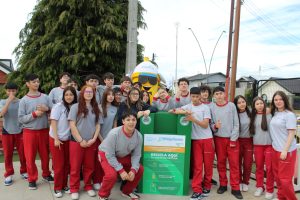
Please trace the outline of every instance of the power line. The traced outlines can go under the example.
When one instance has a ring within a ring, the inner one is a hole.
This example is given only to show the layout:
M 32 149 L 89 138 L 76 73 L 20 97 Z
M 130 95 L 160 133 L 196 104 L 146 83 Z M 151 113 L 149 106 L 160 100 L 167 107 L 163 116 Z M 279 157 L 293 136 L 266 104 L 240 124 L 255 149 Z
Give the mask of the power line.
M 244 1 L 244 5 L 246 10 L 252 15 L 261 23 L 271 28 L 276 31 L 280 34 L 280 39 L 286 42 L 294 44 L 297 43 L 299 43 L 300 39 L 295 36 L 292 35 L 285 30 L 274 23 L 270 18 L 263 14 L 262 13 L 252 1 L 252 4 L 254 5 L 249 5 L 250 0 L 246 0 L 248 1 Z
M 259 21 L 257 22 L 259 22 L 271 28 L 277 32 L 280 36 L 281 37 L 279 37 L 282 41 L 287 42 L 292 44 L 299 43 L 300 40 L 297 37 L 296 40 L 294 35 L 294 37 L 288 36 L 292 34 L 290 34 L 282 28 L 279 28 L 279 26 L 272 22 L 272 20 L 264 15 L 263 13 L 261 17 L 257 10 L 250 5 L 249 5 L 248 1 L 244 1 L 248 3 L 244 3 L 245 9 Z M 268 19 L 265 19 L 266 18 Z
M 280 31 L 281 31 L 287 35 L 288 37 L 292 38 L 297 41 L 299 42 L 300 41 L 299 37 L 296 36 L 289 32 L 285 29 L 279 24 L 276 24 L 269 16 L 265 15 L 261 9 L 255 5 L 253 1 L 251 0 L 247 0 L 257 12 L 258 13 L 260 13 L 265 19 L 266 17 L 266 21 L 272 25 L 274 27 Z

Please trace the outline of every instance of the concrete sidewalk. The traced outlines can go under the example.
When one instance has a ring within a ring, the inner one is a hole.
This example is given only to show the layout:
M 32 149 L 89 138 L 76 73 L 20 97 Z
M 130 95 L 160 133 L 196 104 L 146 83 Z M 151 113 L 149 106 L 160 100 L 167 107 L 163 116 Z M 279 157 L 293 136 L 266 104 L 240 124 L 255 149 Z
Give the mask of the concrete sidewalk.
M 40 167 L 40 163 L 38 160 L 37 163 L 39 170 L 39 179 L 37 183 L 38 189 L 36 190 L 28 190 L 28 183 L 24 180 L 22 180 L 19 174 L 19 163 L 17 162 L 14 163 L 15 171 L 16 172 L 13 178 L 14 182 L 12 186 L 4 186 L 3 182 L 4 166 L 3 162 L 0 165 L 1 182 L 0 185 L 0 200 L 52 200 L 56 199 L 53 195 L 53 184 L 45 183 L 41 178 Z M 177 196 L 157 195 L 153 195 L 141 194 L 141 198 L 144 200 L 152 200 L 156 199 L 163 200 L 188 200 L 190 196 Z M 211 200 L 235 200 L 235 197 L 231 196 L 230 190 L 221 195 L 216 193 L 218 186 L 213 186 L 210 196 L 204 199 Z M 264 196 L 258 198 L 253 196 L 255 189 L 255 181 L 251 180 L 248 192 L 243 192 L 244 200 L 263 200 Z M 119 184 L 116 184 L 112 193 L 110 197 L 111 200 L 122 200 L 128 199 L 121 196 L 119 189 Z M 80 200 L 96 200 L 96 197 L 89 197 L 85 192 L 81 190 L 80 195 Z M 71 199 L 68 194 L 64 194 L 61 200 L 69 200 Z M 216 169 L 214 169 L 214 179 L 218 181 L 218 175 Z M 297 198 L 300 199 L 300 194 L 297 194 Z M 192 192 L 190 190 L 190 195 Z

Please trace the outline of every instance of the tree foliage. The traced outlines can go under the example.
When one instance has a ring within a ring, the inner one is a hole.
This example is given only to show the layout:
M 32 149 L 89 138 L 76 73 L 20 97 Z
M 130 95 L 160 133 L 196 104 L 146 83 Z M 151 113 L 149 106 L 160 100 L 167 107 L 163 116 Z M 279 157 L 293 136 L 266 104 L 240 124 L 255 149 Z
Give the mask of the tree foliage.
M 20 44 L 14 49 L 18 59 L 19 68 L 9 76 L 9 80 L 12 80 L 20 86 L 22 96 L 26 90 L 24 82 L 24 75 L 27 73 L 35 73 L 40 77 L 41 83 L 41 90 L 47 93 L 54 87 L 58 85 L 58 77 L 61 72 L 67 71 L 71 73 L 75 78 L 79 79 L 88 74 L 92 73 L 100 76 L 105 72 L 109 71 L 115 74 L 117 81 L 124 74 L 125 68 L 126 52 L 127 30 L 128 6 L 128 0 L 39 0 L 31 15 L 31 19 L 26 24 L 19 34 Z M 146 28 L 142 15 L 144 9 L 139 1 L 138 18 L 138 28 Z M 138 62 L 142 61 L 142 57 L 143 46 L 138 44 Z

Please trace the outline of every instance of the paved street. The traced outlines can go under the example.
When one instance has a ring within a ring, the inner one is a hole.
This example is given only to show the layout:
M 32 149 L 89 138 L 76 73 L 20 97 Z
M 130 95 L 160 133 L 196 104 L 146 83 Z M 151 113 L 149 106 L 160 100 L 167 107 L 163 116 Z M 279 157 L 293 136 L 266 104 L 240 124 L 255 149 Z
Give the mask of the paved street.
M 53 188 L 53 184 L 46 183 L 39 178 L 38 185 L 38 190 L 29 190 L 27 182 L 21 179 L 18 173 L 19 169 L 18 168 L 18 163 L 15 163 L 15 171 L 18 172 L 14 176 L 14 184 L 10 186 L 3 186 L 3 178 L 1 178 L 0 191 L 1 195 L 0 196 L 0 200 L 52 200 L 57 199 L 52 195 Z M 188 200 L 190 196 L 177 196 L 157 195 L 153 195 L 141 194 L 142 200 L 157 200 L 155 199 L 164 200 Z M 230 191 L 225 192 L 222 196 L 216 193 L 218 186 L 213 186 L 211 194 L 206 200 L 236 200 L 230 193 Z M 263 200 L 264 197 L 257 198 L 253 196 L 255 189 L 255 181 L 251 180 L 250 186 L 250 190 L 247 192 L 243 192 L 244 199 L 249 200 Z M 120 200 L 127 199 L 120 195 L 119 184 L 117 184 L 114 189 L 110 198 L 112 200 Z M 89 200 L 98 199 L 95 197 L 89 197 L 85 192 L 81 191 L 80 194 L 80 200 Z M 0 165 L 0 173 L 2 177 L 4 169 L 4 165 L 2 162 Z M 66 193 L 61 200 L 70 200 L 70 196 Z M 217 181 L 217 172 L 215 168 L 214 173 L 214 177 Z M 37 160 L 38 167 L 40 170 L 40 164 Z M 300 199 L 300 194 L 297 194 L 298 199 Z M 41 174 L 39 171 L 39 175 Z

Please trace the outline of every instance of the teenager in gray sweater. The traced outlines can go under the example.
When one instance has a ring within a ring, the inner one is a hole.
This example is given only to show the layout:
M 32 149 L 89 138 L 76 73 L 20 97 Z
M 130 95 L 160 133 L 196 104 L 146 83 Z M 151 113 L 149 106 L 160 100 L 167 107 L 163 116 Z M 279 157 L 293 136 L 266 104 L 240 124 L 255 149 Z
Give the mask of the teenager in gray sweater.
M 240 191 L 239 180 L 240 182 L 239 167 L 239 144 L 238 140 L 239 134 L 239 125 L 238 116 L 235 105 L 231 102 L 227 102 L 225 98 L 225 92 L 223 87 L 218 86 L 213 90 L 213 94 L 216 101 L 216 103 L 211 106 L 212 120 L 213 118 L 212 128 L 214 132 L 214 137 L 215 147 L 217 158 L 217 170 L 218 168 L 220 186 L 216 193 L 222 194 L 227 191 L 227 187 L 228 181 L 226 173 L 226 162 L 228 158 L 230 170 L 230 177 L 231 193 L 238 199 L 244 199 Z
M 178 89 L 175 95 L 172 100 L 173 100 L 174 104 L 175 104 L 175 108 L 178 108 L 188 104 L 191 102 L 189 90 L 189 80 L 185 78 L 180 78 L 178 81 Z
M 240 157 L 239 155 L 240 161 L 239 169 L 240 175 L 240 190 L 245 192 L 249 189 L 248 187 L 252 168 L 253 160 L 253 140 L 252 135 L 251 135 L 249 130 L 250 120 L 250 111 L 248 107 L 247 108 L 247 103 L 245 97 L 241 95 L 237 95 L 234 100 L 234 103 L 238 112 L 239 124 L 239 140 L 238 138 L 240 145 Z
M 167 93 L 166 89 L 162 88 L 160 88 L 157 93 L 153 96 L 152 106 L 158 109 L 158 111 L 169 111 L 169 110 L 174 108 L 175 107 L 174 103 L 170 98 L 169 94 Z
M 103 76 L 103 80 L 105 84 L 106 85 L 98 85 L 96 89 L 97 90 L 97 94 L 99 94 L 100 99 L 100 103 L 102 103 L 102 101 L 103 93 L 104 93 L 106 89 L 113 89 L 115 87 L 114 84 L 114 74 L 113 74 L 110 72 L 106 72 Z
M 72 153 L 70 156 L 70 185 L 71 199 L 79 199 L 80 179 L 80 170 L 83 169 L 84 189 L 89 196 L 97 196 L 94 190 L 91 182 L 92 176 L 95 172 L 95 159 L 97 152 L 97 145 L 96 141 L 98 138 L 100 130 L 100 126 L 103 122 L 100 110 L 95 98 L 95 91 L 92 86 L 84 85 L 81 90 L 78 103 L 74 104 L 71 108 L 68 117 L 69 122 L 72 135 L 70 143 L 70 152 Z
M 63 92 L 65 87 L 67 87 L 69 79 L 70 79 L 71 75 L 68 72 L 64 72 L 59 76 L 61 85 L 58 87 L 53 88 L 50 92 L 49 94 L 49 98 L 50 98 L 53 104 L 55 104 L 61 102 L 62 102 Z
M 39 153 L 41 160 L 42 171 L 42 175 L 44 180 L 49 182 L 54 180 L 49 170 L 49 135 L 48 113 L 51 109 L 52 103 L 49 97 L 38 90 L 40 83 L 38 76 L 34 74 L 29 74 L 25 76 L 26 85 L 30 91 L 21 99 L 19 106 L 18 115 L 19 122 L 23 125 L 23 131 L 24 149 L 27 167 L 28 179 L 29 185 L 29 189 L 37 190 L 36 182 L 38 178 L 38 171 L 35 162 L 37 152 Z
M 274 188 L 274 178 L 272 170 L 272 143 L 271 136 L 269 130 L 269 126 L 271 119 L 271 114 L 266 114 L 266 105 L 264 101 L 261 97 L 255 97 L 253 100 L 250 127 L 250 131 L 253 136 L 254 149 L 254 153 L 256 168 L 256 190 L 254 196 L 260 197 L 265 190 L 266 189 L 265 196 L 266 199 L 272 199 L 274 195 L 273 196 Z M 264 187 L 264 179 L 266 173 L 266 188 Z
M 13 184 L 12 175 L 14 174 L 13 161 L 13 156 L 14 148 L 15 146 L 19 154 L 20 162 L 20 173 L 23 178 L 26 179 L 28 178 L 27 172 L 26 163 L 24 152 L 23 137 L 21 125 L 18 121 L 18 114 L 19 104 L 20 100 L 16 96 L 18 88 L 15 83 L 10 82 L 5 85 L 5 90 L 8 97 L 7 99 L 0 99 L 0 117 L 3 118 L 2 141 L 4 157 L 5 169 L 4 177 L 5 179 L 3 184 L 7 186 Z
M 142 143 L 142 137 L 141 133 L 137 130 L 135 128 L 137 121 L 137 117 L 135 113 L 127 112 L 123 112 L 122 118 L 123 126 L 112 129 L 99 147 L 99 158 L 103 169 L 105 173 L 99 193 L 99 200 L 108 200 L 108 198 L 114 185 L 117 180 L 117 176 L 120 175 L 121 179 L 128 182 L 122 187 L 122 195 L 129 198 L 134 199 L 139 199 L 139 195 L 135 194 L 133 191 L 137 186 L 143 174 L 143 167 L 140 163 Z
M 278 91 L 274 93 L 272 100 L 271 107 L 272 119 L 270 123 L 270 132 L 272 140 L 272 145 L 273 149 L 272 156 L 272 163 L 273 173 L 276 183 L 278 189 L 277 193 L 278 199 L 283 199 L 296 200 L 297 198 L 294 191 L 293 182 L 292 182 L 295 169 L 296 158 L 297 154 L 297 149 L 295 136 L 297 128 L 297 121 L 296 116 L 291 108 L 287 95 L 282 91 Z M 298 179 L 299 182 L 299 176 Z

